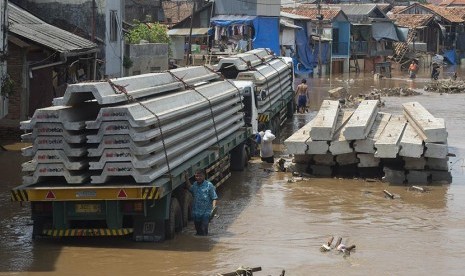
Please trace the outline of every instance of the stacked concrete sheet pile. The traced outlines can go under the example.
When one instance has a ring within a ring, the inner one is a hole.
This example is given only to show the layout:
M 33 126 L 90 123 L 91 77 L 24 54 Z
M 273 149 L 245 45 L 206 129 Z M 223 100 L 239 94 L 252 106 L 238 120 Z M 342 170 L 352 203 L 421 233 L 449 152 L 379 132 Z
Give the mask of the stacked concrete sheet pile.
M 252 67 L 257 66 L 272 59 L 273 55 L 269 49 L 260 48 L 254 49 L 249 51 L 220 59 L 218 63 L 214 67 L 214 71 L 221 71 L 226 70 L 229 68 L 233 68 L 237 71 L 244 71 L 248 70 Z
M 62 105 L 71 106 L 91 100 L 95 100 L 101 105 L 113 104 L 127 101 L 127 94 L 136 99 L 146 97 L 151 97 L 157 94 L 175 90 L 183 88 L 187 85 L 193 85 L 198 83 L 211 81 L 220 78 L 220 75 L 203 66 L 194 66 L 175 69 L 166 72 L 146 74 L 115 79 L 105 82 L 90 82 L 74 84 L 68 86 L 63 97 L 54 99 L 54 105 Z
M 92 103 L 75 108 L 62 106 L 55 106 L 36 110 L 31 120 L 21 122 L 21 128 L 27 132 L 22 137 L 23 142 L 28 142 L 33 145 L 22 149 L 23 156 L 32 157 L 32 160 L 23 164 L 22 169 L 25 174 L 23 177 L 24 184 L 32 184 L 47 179 L 60 177 L 64 177 L 67 183 L 74 184 L 82 183 L 89 180 L 90 176 L 88 169 L 87 149 L 86 136 L 90 132 L 85 129 L 85 122 L 90 119 L 95 117 L 98 111 L 98 106 Z
M 292 84 L 293 79 L 292 74 L 292 65 L 282 58 L 276 58 L 255 67 L 252 69 L 254 70 L 239 72 L 235 80 L 248 80 L 252 81 L 257 85 L 255 93 L 258 95 L 258 100 L 257 105 L 259 114 L 265 112 L 267 108 L 271 107 L 281 98 L 283 93 L 288 91 Z
M 166 174 L 172 169 L 203 151 L 213 146 L 222 139 L 244 127 L 241 98 L 243 91 L 228 80 L 221 80 L 219 74 L 201 66 L 176 69 L 162 73 L 142 75 L 99 82 L 89 82 L 73 84 L 68 87 L 63 97 L 54 99 L 54 106 L 37 110 L 31 120 L 22 122 L 20 127 L 27 132 L 22 140 L 31 142 L 32 146 L 23 149 L 23 154 L 33 159 L 23 165 L 24 185 L 56 180 L 70 184 L 89 183 L 108 183 L 113 180 L 129 181 L 127 177 L 132 177 L 134 183 L 149 183 Z
M 448 162 L 447 133 L 443 119 L 436 118 L 418 103 L 407 103 L 403 105 L 405 113 L 397 115 L 380 112 L 376 101 L 362 101 L 355 111 L 339 110 L 337 101 L 329 101 L 325 100 L 315 118 L 284 141 L 289 153 L 299 157 L 299 160 L 305 160 L 314 175 L 327 177 L 335 175 L 365 177 L 383 176 L 386 181 L 395 184 L 422 184 L 442 182 L 451 183 L 451 178 L 448 168 Z M 315 142 L 325 142 L 316 147 Z
M 88 150 L 90 157 L 94 157 L 98 160 L 90 163 L 90 169 L 98 171 L 97 175 L 92 176 L 92 183 L 104 183 L 113 176 L 131 176 L 139 183 L 147 183 L 168 172 L 167 159 L 170 167 L 175 167 L 234 132 L 243 126 L 242 117 L 240 92 L 234 85 L 227 81 L 220 81 L 196 87 L 195 90 L 189 90 L 150 99 L 137 103 L 102 108 L 95 121 L 87 121 L 87 128 L 96 130 L 98 134 L 88 136 L 88 142 L 95 146 Z M 105 131 L 110 128 L 110 132 Z

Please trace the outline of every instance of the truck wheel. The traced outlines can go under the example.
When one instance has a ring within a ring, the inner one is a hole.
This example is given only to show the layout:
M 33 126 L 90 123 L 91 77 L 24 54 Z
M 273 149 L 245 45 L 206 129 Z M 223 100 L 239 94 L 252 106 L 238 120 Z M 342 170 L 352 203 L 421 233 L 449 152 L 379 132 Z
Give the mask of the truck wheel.
M 188 224 L 188 221 L 192 219 L 192 209 L 193 199 L 192 195 L 189 191 L 185 191 L 182 197 L 182 207 L 181 205 L 182 213 L 182 219 L 183 225 L 185 228 Z
M 180 206 L 178 201 L 174 196 L 171 200 L 169 215 L 169 218 L 170 219 L 166 220 L 165 229 L 165 239 L 169 240 L 174 238 L 176 232 L 178 232 L 182 230 L 182 215 Z
M 247 161 L 248 155 L 247 157 L 246 147 L 244 144 L 240 144 L 235 148 L 231 151 L 231 161 L 230 159 L 231 170 L 236 171 L 243 171 L 247 164 L 248 160 Z

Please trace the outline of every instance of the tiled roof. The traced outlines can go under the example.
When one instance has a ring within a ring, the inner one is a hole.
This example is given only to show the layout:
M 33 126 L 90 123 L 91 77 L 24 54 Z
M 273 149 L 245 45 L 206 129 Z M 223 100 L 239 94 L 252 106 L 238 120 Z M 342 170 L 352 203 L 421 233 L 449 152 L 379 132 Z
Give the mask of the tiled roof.
M 465 6 L 465 0 L 445 0 L 441 2 L 438 4 L 441 6 Z
M 394 6 L 390 11 L 390 13 L 395 14 L 399 13 L 398 12 L 407 8 L 407 6 Z
M 434 16 L 433 14 L 391 14 L 390 13 L 389 18 L 396 22 L 394 23 L 399 26 L 411 28 L 416 28 L 424 26 L 426 26 L 430 20 L 432 20 Z
M 442 7 L 429 4 L 431 5 L 421 5 L 431 10 L 447 20 L 448 21 L 453 23 L 457 23 L 464 22 L 464 21 L 461 17 L 461 16 L 456 13 L 455 8 L 450 8 Z
M 439 15 L 440 16 L 446 20 L 452 23 L 460 23 L 464 22 L 464 20 L 465 12 L 463 12 L 461 7 L 446 7 L 438 6 L 430 4 L 426 4 L 415 3 L 396 12 L 396 14 L 401 14 L 410 9 L 410 8 L 414 6 L 418 6 L 430 11 L 435 14 Z

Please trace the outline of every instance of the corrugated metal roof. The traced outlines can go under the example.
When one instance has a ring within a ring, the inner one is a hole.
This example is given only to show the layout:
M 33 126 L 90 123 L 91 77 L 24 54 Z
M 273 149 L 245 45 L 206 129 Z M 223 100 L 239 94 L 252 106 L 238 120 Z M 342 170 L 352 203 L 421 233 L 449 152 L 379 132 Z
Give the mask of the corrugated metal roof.
M 280 19 L 280 24 L 281 26 L 293 29 L 302 29 L 302 27 L 296 25 L 286 21 L 284 19 Z
M 178 29 L 172 29 L 167 32 L 168 35 L 171 36 L 188 36 L 190 33 L 190 29 L 188 28 L 180 28 Z M 192 28 L 192 34 L 193 36 L 206 35 L 209 29 L 210 28 Z
M 281 17 L 284 17 L 296 20 L 311 20 L 308 17 L 284 11 L 284 8 L 282 8 L 280 14 Z
M 72 53 L 89 52 L 98 51 L 97 44 L 94 43 L 88 40 L 56 27 L 45 22 L 24 10 L 13 4 L 8 3 L 9 32 L 54 50 L 61 53 L 65 53 L 68 55 L 72 55 Z
M 350 15 L 366 15 L 370 14 L 373 10 L 377 9 L 380 11 L 382 10 L 375 4 L 340 4 L 342 5 L 337 5 L 342 9 L 345 14 Z

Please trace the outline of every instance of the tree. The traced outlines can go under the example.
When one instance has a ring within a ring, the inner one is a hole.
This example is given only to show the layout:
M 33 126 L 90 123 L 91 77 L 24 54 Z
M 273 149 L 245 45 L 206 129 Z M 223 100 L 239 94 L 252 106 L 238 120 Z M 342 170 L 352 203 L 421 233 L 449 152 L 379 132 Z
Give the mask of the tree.
M 143 23 L 136 21 L 134 27 L 130 30 L 126 36 L 127 43 L 132 44 L 139 44 L 141 40 L 145 40 L 151 43 L 166 43 L 170 44 L 170 39 L 167 33 L 168 30 L 166 26 L 158 23 L 157 22 L 153 23 Z

